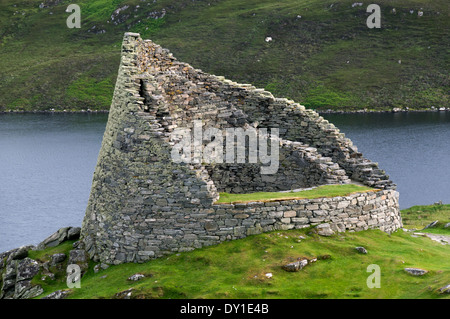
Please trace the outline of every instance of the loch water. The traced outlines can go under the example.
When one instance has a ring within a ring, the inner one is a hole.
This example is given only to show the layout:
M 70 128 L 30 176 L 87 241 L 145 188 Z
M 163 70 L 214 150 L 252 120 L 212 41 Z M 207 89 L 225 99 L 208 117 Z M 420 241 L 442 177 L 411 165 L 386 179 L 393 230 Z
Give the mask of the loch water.
M 108 115 L 91 113 L 79 114 L 0 114 L 0 252 L 28 244 L 37 244 L 58 229 L 67 226 L 81 226 L 89 196 L 92 179 Z M 450 203 L 450 112 L 412 112 L 406 113 L 328 114 L 322 115 L 335 125 L 352 140 L 365 157 L 379 163 L 379 167 L 385 170 L 396 184 L 400 193 L 400 205 L 402 209 L 415 205 L 425 205 L 437 202 Z

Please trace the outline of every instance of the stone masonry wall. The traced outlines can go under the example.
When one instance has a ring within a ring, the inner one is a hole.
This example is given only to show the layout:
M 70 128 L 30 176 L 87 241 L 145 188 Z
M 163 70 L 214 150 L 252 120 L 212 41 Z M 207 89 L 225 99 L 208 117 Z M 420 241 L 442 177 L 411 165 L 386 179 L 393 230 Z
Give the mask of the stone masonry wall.
M 387 232 L 391 232 L 402 226 L 398 211 L 398 192 L 390 190 L 372 192 L 353 194 L 345 197 L 323 198 L 304 200 L 291 200 L 213 205 L 207 209 L 190 208 L 168 209 L 155 214 L 151 218 L 144 212 L 138 212 L 133 215 L 135 227 L 128 228 L 118 237 L 128 242 L 129 246 L 120 246 L 115 254 L 105 255 L 103 261 L 109 263 L 132 262 L 142 262 L 176 252 L 188 251 L 201 247 L 218 244 L 224 241 L 243 238 L 247 236 L 269 231 L 295 229 L 326 223 L 334 232 L 357 231 L 378 228 Z M 128 215 L 121 215 L 123 225 L 129 222 Z
M 325 222 L 338 231 L 377 228 L 390 232 L 401 226 L 397 193 L 393 184 L 377 165 L 364 158 L 339 131 L 314 112 L 286 99 L 276 99 L 270 93 L 246 84 L 238 84 L 217 76 L 207 74 L 175 59 L 168 51 L 150 41 L 140 39 L 139 34 L 126 33 L 123 41 L 121 62 L 110 112 L 93 180 L 91 192 L 81 232 L 81 245 L 92 259 L 108 263 L 140 262 L 173 252 L 189 250 L 270 230 L 298 228 Z M 276 174 L 264 176 L 258 174 L 258 166 L 246 164 L 215 165 L 175 163 L 170 156 L 173 141 L 169 135 L 178 127 L 189 127 L 195 119 L 201 119 L 205 125 L 218 128 L 241 127 L 269 128 L 276 127 L 280 128 L 280 169 Z M 221 191 L 242 192 L 282 190 L 326 184 L 350 183 L 352 179 L 377 188 L 379 190 L 344 197 L 226 205 L 214 205 Z

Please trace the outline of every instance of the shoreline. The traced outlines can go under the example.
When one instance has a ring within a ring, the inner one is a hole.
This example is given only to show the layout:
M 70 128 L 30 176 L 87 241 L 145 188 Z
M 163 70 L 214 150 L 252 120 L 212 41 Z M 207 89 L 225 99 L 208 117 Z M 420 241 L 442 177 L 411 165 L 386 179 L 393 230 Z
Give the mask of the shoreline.
M 315 110 L 317 113 L 322 114 L 362 114 L 385 113 L 424 113 L 426 112 L 431 113 L 446 112 L 450 112 L 450 108 L 446 108 L 442 107 L 444 108 L 421 109 L 403 109 L 395 108 L 391 110 L 366 110 L 368 109 L 358 110 L 347 111 L 341 110 Z
M 344 111 L 346 110 L 332 110 L 310 109 L 320 114 L 362 114 L 385 113 L 423 113 L 427 112 L 431 113 L 444 112 L 450 112 L 450 108 L 446 108 L 442 108 L 424 109 L 397 109 L 395 108 L 391 110 L 370 110 L 366 109 L 358 110 Z M 105 114 L 109 113 L 109 110 L 93 110 L 89 109 L 75 110 L 56 110 L 52 109 L 50 110 L 35 110 L 31 111 L 19 110 L 10 110 L 0 111 L 0 114 L 88 114 L 92 113 L 97 114 Z
M 14 110 L 10 110 L 0 111 L 0 114 L 93 114 L 105 114 L 109 113 L 109 110 L 97 110 L 84 109 L 80 110 L 36 110 L 32 111 Z

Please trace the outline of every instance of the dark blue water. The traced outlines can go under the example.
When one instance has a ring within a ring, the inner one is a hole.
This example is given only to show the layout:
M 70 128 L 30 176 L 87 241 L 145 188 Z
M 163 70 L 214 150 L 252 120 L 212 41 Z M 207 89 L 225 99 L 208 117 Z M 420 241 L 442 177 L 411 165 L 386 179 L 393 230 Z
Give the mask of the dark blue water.
M 107 114 L 0 114 L 0 252 L 23 245 L 36 244 L 63 226 L 80 226 L 88 201 L 92 179 L 107 119 Z
M 363 153 L 366 158 L 379 163 L 379 167 L 384 169 L 397 186 L 400 196 L 400 205 L 402 209 L 417 205 L 427 205 L 440 201 L 450 204 L 450 112 L 413 112 L 407 113 L 353 114 L 334 114 L 324 115 L 325 118 L 337 126 L 357 146 L 359 151 Z
M 0 114 L 0 252 L 26 244 L 36 244 L 58 229 L 65 226 L 81 226 L 87 204 L 93 175 L 107 119 L 107 114 Z M 381 168 L 386 170 L 398 187 L 400 194 L 400 204 L 402 208 L 423 204 L 431 204 L 440 200 L 450 204 L 450 112 L 437 112 L 435 113 L 407 113 L 324 115 L 347 135 L 366 157 L 378 163 Z

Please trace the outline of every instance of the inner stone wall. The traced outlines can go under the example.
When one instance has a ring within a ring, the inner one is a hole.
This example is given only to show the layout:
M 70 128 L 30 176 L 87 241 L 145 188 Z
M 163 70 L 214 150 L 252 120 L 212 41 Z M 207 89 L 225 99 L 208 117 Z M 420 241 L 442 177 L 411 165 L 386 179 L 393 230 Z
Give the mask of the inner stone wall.
M 138 34 L 126 33 L 123 41 L 121 62 L 108 121 L 99 155 L 81 234 L 81 243 L 92 259 L 109 263 L 140 262 L 172 252 L 188 250 L 273 229 L 289 229 L 328 221 L 336 231 L 376 228 L 391 232 L 401 226 L 398 204 L 398 195 L 393 184 L 377 165 L 364 158 L 338 130 L 313 111 L 289 100 L 274 98 L 270 93 L 246 84 L 238 84 L 220 77 L 207 74 L 175 59 L 168 51 L 148 40 L 143 41 Z M 171 160 L 172 139 L 171 134 L 177 127 L 189 127 L 195 119 L 201 119 L 205 125 L 223 129 L 231 127 L 280 128 L 280 168 L 275 175 L 259 175 L 259 166 L 251 164 L 200 164 L 177 163 Z M 356 194 L 342 198 L 229 205 L 215 205 L 219 191 L 235 192 L 270 191 L 325 184 L 349 183 L 352 179 L 380 189 L 370 193 Z
M 276 98 L 269 92 L 262 89 L 258 89 L 249 84 L 239 84 L 219 76 L 211 75 L 194 68 L 188 64 L 176 60 L 169 51 L 160 47 L 149 40 L 144 40 L 139 48 L 137 59 L 140 72 L 153 80 L 152 85 L 147 84 L 144 88 L 145 94 L 148 98 L 150 111 L 155 105 L 155 99 L 164 108 L 165 114 L 170 114 L 166 127 L 168 132 L 177 127 L 188 127 L 193 120 L 201 118 L 207 126 L 222 128 L 248 125 L 257 128 L 279 128 L 280 138 L 286 140 L 300 142 L 307 146 L 315 148 L 320 156 L 330 158 L 344 170 L 349 178 L 375 188 L 388 189 L 396 188 L 384 171 L 378 168 L 378 164 L 364 158 L 350 140 L 333 125 L 313 111 L 299 104 L 284 98 Z

